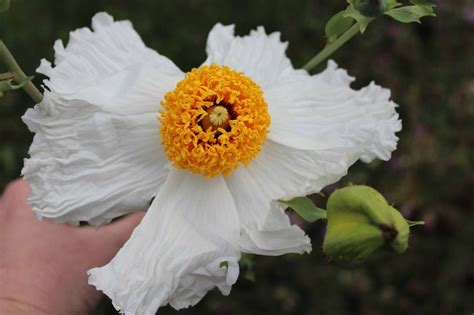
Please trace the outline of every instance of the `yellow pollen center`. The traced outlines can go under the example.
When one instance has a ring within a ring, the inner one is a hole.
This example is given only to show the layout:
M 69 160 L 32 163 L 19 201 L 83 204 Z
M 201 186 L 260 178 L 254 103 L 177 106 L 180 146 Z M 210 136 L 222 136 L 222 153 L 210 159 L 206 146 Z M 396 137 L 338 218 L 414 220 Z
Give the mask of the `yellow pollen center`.
M 232 171 L 242 163 L 246 165 L 258 155 L 269 131 L 270 117 L 266 103 L 261 88 L 248 77 L 225 66 L 212 65 L 204 66 L 186 73 L 185 78 L 177 84 L 176 88 L 166 94 L 162 103 L 160 135 L 167 155 L 175 167 L 188 170 L 206 177 L 213 177 L 221 174 L 230 175 Z

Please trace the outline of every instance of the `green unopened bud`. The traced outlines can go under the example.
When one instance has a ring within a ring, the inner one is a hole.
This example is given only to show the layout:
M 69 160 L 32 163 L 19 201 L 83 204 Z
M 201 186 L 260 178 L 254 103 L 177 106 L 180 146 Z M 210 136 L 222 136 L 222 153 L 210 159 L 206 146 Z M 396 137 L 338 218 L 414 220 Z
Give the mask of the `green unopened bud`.
M 354 7 L 363 15 L 369 17 L 376 17 L 384 13 L 388 8 L 388 1 L 386 0 L 356 0 L 355 3 Z
M 409 226 L 407 222 L 397 210 L 389 205 L 383 196 L 375 190 L 366 186 L 350 186 L 334 192 L 330 197 L 327 204 L 327 231 L 323 246 L 324 253 L 332 259 L 344 264 L 356 264 L 362 262 L 370 255 L 379 249 L 387 248 L 398 253 L 404 252 L 408 246 Z

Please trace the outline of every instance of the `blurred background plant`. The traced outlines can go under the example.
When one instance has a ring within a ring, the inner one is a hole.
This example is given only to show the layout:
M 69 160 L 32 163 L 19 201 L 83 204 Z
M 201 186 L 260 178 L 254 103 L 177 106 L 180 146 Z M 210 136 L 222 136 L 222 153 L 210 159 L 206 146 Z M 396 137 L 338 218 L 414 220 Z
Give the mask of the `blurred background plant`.
M 427 225 L 413 229 L 409 250 L 401 256 L 379 255 L 358 268 L 346 269 L 328 261 L 320 250 L 325 224 L 321 222 L 305 226 L 314 244 L 313 253 L 305 256 L 289 255 L 277 259 L 270 257 L 255 257 L 254 261 L 245 263 L 244 269 L 251 267 L 251 276 L 241 277 L 228 298 L 215 291 L 207 295 L 199 305 L 179 314 L 401 314 L 472 314 L 474 310 L 474 60 L 474 0 L 437 0 L 437 19 L 425 18 L 422 25 L 396 23 L 387 18 L 378 19 L 366 31 L 332 56 L 338 64 L 358 79 L 352 86 L 358 89 L 373 80 L 391 90 L 404 124 L 400 137 L 399 148 L 388 163 L 356 164 L 340 182 L 324 190 L 330 192 L 351 182 L 375 187 L 409 219 L 423 219 Z M 44 0 L 38 1 L 12 0 L 10 11 L 0 14 L 0 35 L 28 75 L 32 75 L 42 57 L 53 60 L 53 42 L 59 38 L 67 41 L 69 30 L 90 25 L 90 19 L 96 12 L 105 10 L 118 19 L 130 19 L 147 45 L 172 59 L 185 72 L 205 60 L 205 42 L 208 32 L 217 21 L 226 24 L 235 23 L 237 33 L 243 35 L 260 24 L 268 31 L 281 31 L 283 40 L 291 42 L 287 53 L 295 67 L 301 67 L 325 45 L 324 26 L 330 17 L 347 6 L 345 1 L 299 0 L 241 0 L 237 1 L 187 0 L 166 1 L 148 0 L 123 1 L 115 0 Z M 0 190 L 10 181 L 19 176 L 32 136 L 20 118 L 27 108 L 34 105 L 24 92 L 7 92 L 0 100 Z M 104 300 L 94 314 L 116 314 L 109 302 Z M 315 195 L 316 204 L 324 208 L 326 199 Z M 177 314 L 170 307 L 160 309 L 160 314 Z M 43 77 L 37 75 L 33 82 L 39 86 Z

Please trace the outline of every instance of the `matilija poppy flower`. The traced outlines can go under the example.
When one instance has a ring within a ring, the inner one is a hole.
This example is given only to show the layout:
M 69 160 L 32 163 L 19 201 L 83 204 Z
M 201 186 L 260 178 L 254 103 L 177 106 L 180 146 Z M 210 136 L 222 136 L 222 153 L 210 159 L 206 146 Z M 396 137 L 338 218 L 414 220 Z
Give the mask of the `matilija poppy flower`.
M 60 40 L 55 43 L 55 66 L 44 60 L 37 71 L 46 75 L 44 100 L 22 117 L 35 136 L 23 172 L 33 191 L 29 201 L 38 218 L 50 218 L 58 222 L 87 221 L 96 227 L 131 211 L 148 210 L 143 220 L 123 247 L 109 264 L 89 271 L 89 282 L 108 295 L 117 309 L 128 314 L 154 314 L 159 307 L 168 304 L 178 309 L 196 304 L 214 286 L 227 295 L 238 277 L 241 252 L 268 255 L 310 252 L 310 240 L 298 226 L 291 225 L 282 205 L 276 201 L 314 193 L 345 175 L 349 166 L 359 159 L 368 162 L 376 158 L 387 160 L 398 142 L 395 133 L 402 127 L 389 91 L 374 84 L 360 90 L 350 89 L 352 79 L 332 61 L 324 72 L 313 76 L 302 70 L 295 70 L 285 54 L 287 44 L 280 41 L 279 33 L 266 34 L 262 26 L 245 37 L 234 36 L 234 26 L 215 25 L 209 34 L 207 44 L 208 59 L 199 67 L 185 74 L 167 58 L 146 47 L 128 21 L 115 22 L 107 13 L 99 13 L 92 19 L 92 29 L 84 28 L 72 32 L 66 49 Z

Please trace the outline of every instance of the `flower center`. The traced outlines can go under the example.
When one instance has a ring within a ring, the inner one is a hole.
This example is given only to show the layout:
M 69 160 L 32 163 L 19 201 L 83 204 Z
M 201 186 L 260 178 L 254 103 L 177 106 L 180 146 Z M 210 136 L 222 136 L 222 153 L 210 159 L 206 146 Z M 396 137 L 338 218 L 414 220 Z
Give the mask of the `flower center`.
M 218 130 L 218 128 L 226 129 L 229 125 L 230 116 L 226 107 L 222 106 L 213 106 L 208 109 L 207 112 L 208 115 L 205 116 L 201 122 L 201 125 L 204 130 L 208 130 L 210 127 L 214 130 Z
M 164 148 L 168 157 L 176 168 L 186 169 L 209 178 L 221 174 L 230 175 L 232 171 L 242 163 L 246 165 L 258 155 L 268 133 L 270 124 L 270 115 L 260 87 L 248 77 L 225 66 L 212 65 L 202 66 L 187 73 L 184 79 L 178 83 L 175 89 L 166 94 L 162 103 L 160 134 Z

